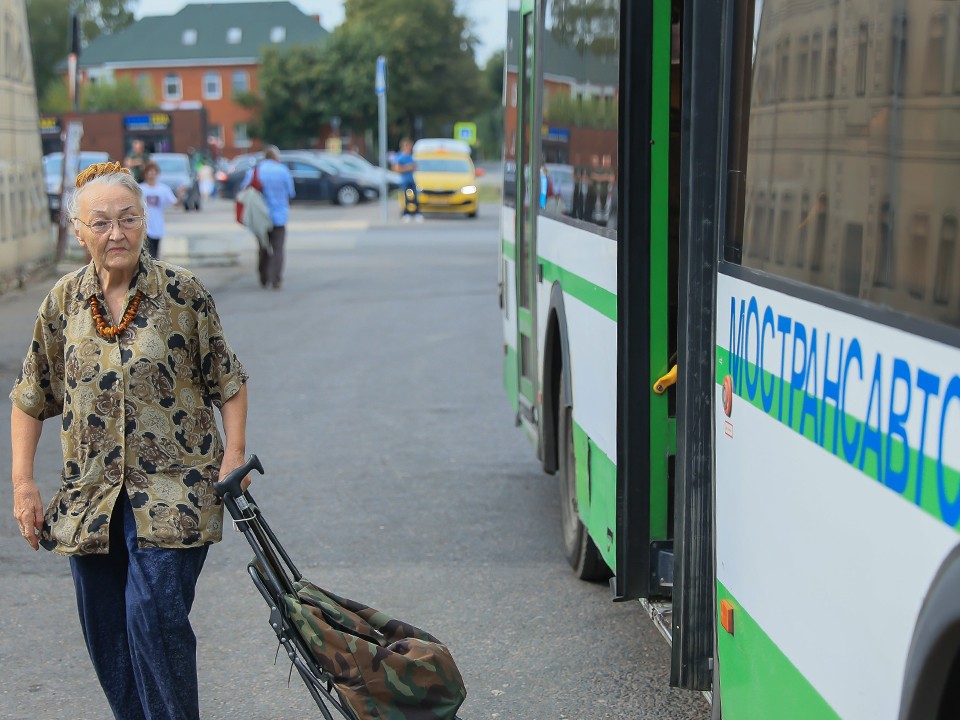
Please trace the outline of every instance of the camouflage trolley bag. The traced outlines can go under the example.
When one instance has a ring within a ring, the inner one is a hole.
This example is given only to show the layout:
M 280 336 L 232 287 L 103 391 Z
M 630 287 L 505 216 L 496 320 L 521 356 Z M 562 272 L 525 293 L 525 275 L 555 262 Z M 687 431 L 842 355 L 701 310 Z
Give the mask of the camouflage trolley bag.
M 261 514 L 250 493 L 241 489 L 241 480 L 254 469 L 263 474 L 263 467 L 255 454 L 214 487 L 239 529 L 252 547 L 255 556 L 248 566 L 248 573 L 270 608 L 269 624 L 327 720 L 334 720 L 332 713 L 349 720 L 454 720 L 466 694 L 462 677 L 448 649 L 429 633 L 361 604 L 322 589 L 304 579 Z

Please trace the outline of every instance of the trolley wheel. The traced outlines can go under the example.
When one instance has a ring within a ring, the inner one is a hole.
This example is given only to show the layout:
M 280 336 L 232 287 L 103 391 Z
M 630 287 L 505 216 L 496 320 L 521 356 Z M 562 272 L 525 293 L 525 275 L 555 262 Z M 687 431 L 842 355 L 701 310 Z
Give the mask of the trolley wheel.
M 573 437 L 572 407 L 564 406 L 564 391 L 566 372 L 565 367 L 561 374 L 557 395 L 557 434 L 558 472 L 561 506 L 562 533 L 565 555 L 578 578 L 587 581 L 596 581 L 605 580 L 610 577 L 610 573 L 597 548 L 579 517 L 576 489 L 576 461 Z

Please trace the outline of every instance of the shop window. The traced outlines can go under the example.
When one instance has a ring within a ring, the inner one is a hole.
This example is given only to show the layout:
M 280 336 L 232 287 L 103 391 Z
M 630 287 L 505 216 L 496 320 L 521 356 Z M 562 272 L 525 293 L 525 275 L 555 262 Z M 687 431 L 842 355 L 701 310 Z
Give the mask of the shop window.
M 890 94 L 894 96 L 903 96 L 905 72 L 907 57 L 907 21 L 905 15 L 895 15 L 891 21 L 891 31 L 888 78 L 888 89 Z
M 857 53 L 856 78 L 856 93 L 857 97 L 864 97 L 866 90 L 867 62 L 868 58 L 869 31 L 866 21 L 859 24 L 858 36 Z
M 912 218 L 909 236 L 909 251 L 906 255 L 907 260 L 906 265 L 907 290 L 914 298 L 923 298 L 925 294 L 925 289 L 927 282 L 927 264 L 929 237 L 929 215 L 924 212 L 916 212 Z
M 822 34 L 818 31 L 813 34 L 811 42 L 809 78 L 809 96 L 811 99 L 819 96 L 820 88 L 821 57 L 822 51 Z
M 957 254 L 956 250 L 958 229 L 957 218 L 952 215 L 946 215 L 942 220 L 934 286 L 934 301 L 939 304 L 948 304 L 953 294 L 953 284 L 957 271 L 956 264 Z
M 876 255 L 874 278 L 874 285 L 878 287 L 893 287 L 893 267 L 894 259 L 893 236 L 893 223 L 892 212 L 889 200 L 884 200 L 880 207 L 877 222 L 877 232 Z
M 805 35 L 799 38 L 798 43 L 798 51 L 796 69 L 796 77 L 794 85 L 794 99 L 801 100 L 805 98 L 808 90 L 808 83 L 807 79 L 809 51 L 809 37 Z
M 942 14 L 937 14 L 932 17 L 930 21 L 927 40 L 923 79 L 923 94 L 928 95 L 939 95 L 943 88 L 943 77 L 945 65 L 945 51 L 946 17 Z
M 830 28 L 828 34 L 825 65 L 824 95 L 828 98 L 833 98 L 835 94 L 837 74 L 837 47 L 838 35 L 836 26 Z

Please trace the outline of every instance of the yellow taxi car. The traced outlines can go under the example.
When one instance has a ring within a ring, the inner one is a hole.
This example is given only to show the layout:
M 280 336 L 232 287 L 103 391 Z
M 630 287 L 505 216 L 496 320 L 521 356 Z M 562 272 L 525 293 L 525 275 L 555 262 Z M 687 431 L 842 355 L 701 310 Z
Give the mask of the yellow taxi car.
M 469 145 L 460 141 L 445 139 L 420 139 L 413 146 L 413 156 L 416 167 L 414 177 L 418 190 L 418 196 L 421 213 L 464 213 L 469 217 L 476 217 L 478 209 L 477 174 L 470 155 Z M 405 199 L 400 195 L 401 206 Z

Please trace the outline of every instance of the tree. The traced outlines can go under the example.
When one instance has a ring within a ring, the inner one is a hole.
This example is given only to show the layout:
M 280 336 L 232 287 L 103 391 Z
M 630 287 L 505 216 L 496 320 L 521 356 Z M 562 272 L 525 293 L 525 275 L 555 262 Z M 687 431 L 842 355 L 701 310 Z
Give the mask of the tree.
M 355 56 L 337 58 L 337 65 L 346 76 L 348 64 L 371 96 L 377 55 L 386 56 L 388 67 L 388 115 L 395 130 L 402 134 L 415 135 L 421 117 L 423 134 L 440 134 L 445 127 L 471 116 L 482 107 L 485 99 L 474 54 L 476 41 L 466 18 L 457 13 L 454 0 L 419 0 L 415 4 L 405 0 L 345 0 L 345 21 L 332 35 L 351 34 L 352 38 L 341 45 L 330 43 L 331 55 L 338 50 L 350 50 Z
M 107 82 L 89 83 L 81 86 L 79 108 L 84 111 L 124 111 L 145 109 L 153 106 L 153 98 L 131 79 L 126 77 L 120 77 L 113 83 Z M 59 79 L 53 79 L 40 99 L 40 110 L 45 113 L 58 114 L 73 111 L 73 104 L 70 98 L 66 84 Z
M 311 145 L 325 119 L 323 104 L 324 81 L 320 47 L 303 45 L 284 49 L 267 47 L 263 52 L 258 77 L 259 94 L 247 92 L 236 95 L 238 103 L 254 111 L 255 119 L 248 127 L 249 134 L 282 147 L 302 147 Z
M 51 80 L 60 74 L 56 68 L 66 57 L 69 51 L 70 21 L 71 4 L 67 0 L 27 0 L 26 6 L 32 53 L 35 84 L 38 92 L 46 92 Z M 101 34 L 115 32 L 130 25 L 134 19 L 131 8 L 137 0 L 77 0 L 76 7 L 81 23 L 81 32 L 84 42 L 90 42 Z
M 619 53 L 619 0 L 554 0 L 551 10 L 550 30 L 560 43 L 566 46 L 575 46 L 582 53 L 589 51 L 597 56 L 614 57 Z

